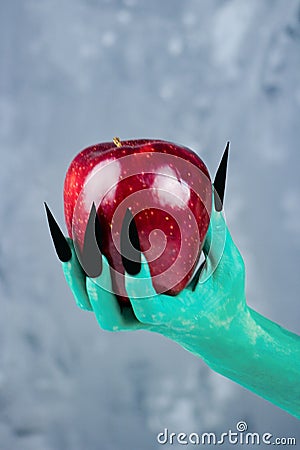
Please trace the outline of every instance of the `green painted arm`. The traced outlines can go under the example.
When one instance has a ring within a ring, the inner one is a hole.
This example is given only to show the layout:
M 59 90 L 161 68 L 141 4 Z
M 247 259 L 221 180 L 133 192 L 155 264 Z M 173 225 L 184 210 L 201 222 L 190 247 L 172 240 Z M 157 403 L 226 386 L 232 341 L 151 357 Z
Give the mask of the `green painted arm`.
M 236 335 L 236 343 L 232 339 L 227 345 L 227 352 L 220 358 L 212 358 L 208 363 L 212 369 L 229 378 L 268 400 L 300 419 L 300 336 L 290 332 L 251 309 L 247 308 L 240 335 Z
M 210 225 L 204 247 L 206 262 L 196 286 L 189 286 L 177 296 L 157 295 L 152 285 L 148 264 L 142 254 L 142 268 L 137 276 L 126 275 L 126 288 L 132 307 L 121 310 L 116 298 L 112 292 L 109 268 L 106 258 L 103 256 L 103 269 L 101 275 L 95 279 L 86 278 L 77 259 L 71 241 L 72 259 L 63 265 L 64 273 L 78 305 L 84 309 L 92 309 L 101 327 L 107 330 L 113 331 L 142 329 L 159 333 L 175 341 L 194 354 L 202 358 L 215 371 L 231 379 L 289 412 L 300 419 L 300 337 L 286 330 L 254 311 L 246 305 L 245 288 L 245 269 L 243 260 L 228 231 L 222 213 L 213 209 Z

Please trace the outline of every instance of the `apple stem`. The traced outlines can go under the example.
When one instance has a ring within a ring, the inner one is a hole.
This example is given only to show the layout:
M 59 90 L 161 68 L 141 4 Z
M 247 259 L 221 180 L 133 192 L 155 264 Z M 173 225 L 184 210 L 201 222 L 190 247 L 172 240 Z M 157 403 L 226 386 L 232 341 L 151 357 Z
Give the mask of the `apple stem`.
M 115 147 L 121 147 L 122 145 L 121 141 L 119 137 L 114 137 L 113 139 L 113 143 L 117 146 Z

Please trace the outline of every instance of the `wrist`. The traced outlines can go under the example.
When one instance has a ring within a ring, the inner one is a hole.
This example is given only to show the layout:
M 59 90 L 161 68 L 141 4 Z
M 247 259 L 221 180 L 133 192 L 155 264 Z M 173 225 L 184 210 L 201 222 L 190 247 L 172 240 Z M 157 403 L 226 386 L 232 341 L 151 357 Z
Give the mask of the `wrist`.
M 248 346 L 248 342 L 247 325 L 250 321 L 250 313 L 245 301 L 241 301 L 238 305 L 234 305 L 235 312 L 226 310 L 213 314 L 206 313 L 196 325 L 192 329 L 184 328 L 180 334 L 175 329 L 174 336 L 168 335 L 171 339 L 175 340 L 192 353 L 200 357 L 213 369 L 219 371 L 215 368 L 226 367 L 231 367 L 234 361 Z
M 232 328 L 229 337 L 224 341 L 223 354 L 206 360 L 209 366 L 214 370 L 238 383 L 296 416 L 300 419 L 300 337 L 292 333 L 253 310 L 247 306 L 243 319 L 236 328 Z

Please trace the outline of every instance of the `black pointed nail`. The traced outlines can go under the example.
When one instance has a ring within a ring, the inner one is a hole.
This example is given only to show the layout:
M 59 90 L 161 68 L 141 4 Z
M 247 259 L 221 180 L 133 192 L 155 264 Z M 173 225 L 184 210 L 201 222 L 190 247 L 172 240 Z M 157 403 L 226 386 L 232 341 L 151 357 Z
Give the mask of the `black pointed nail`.
M 136 224 L 133 215 L 129 209 L 127 209 L 123 222 L 121 232 L 121 253 L 122 261 L 125 271 L 131 275 L 136 275 L 140 272 L 141 268 L 141 252 L 139 239 Z
M 96 278 L 101 274 L 102 270 L 102 255 L 100 249 L 100 226 L 95 205 L 93 202 L 86 228 L 84 240 L 83 250 L 80 256 L 80 262 L 84 271 L 88 277 L 92 278 Z
M 98 248 L 101 254 L 101 247 L 102 243 L 101 230 L 100 222 L 97 214 L 95 214 L 95 233 L 96 241 Z M 93 209 L 94 207 L 96 212 L 96 209 L 94 203 L 93 204 Z
M 48 224 L 50 232 L 54 245 L 58 258 L 63 262 L 67 262 L 72 258 L 72 253 L 68 243 L 59 226 L 55 220 L 46 202 L 44 202 L 45 209 L 46 211 Z
M 220 163 L 215 176 L 214 183 L 213 182 L 214 186 L 215 193 L 214 197 L 215 207 L 216 211 L 221 211 L 223 208 L 224 195 L 226 182 L 226 178 L 228 158 L 229 148 L 230 144 L 228 141 L 225 149 Z

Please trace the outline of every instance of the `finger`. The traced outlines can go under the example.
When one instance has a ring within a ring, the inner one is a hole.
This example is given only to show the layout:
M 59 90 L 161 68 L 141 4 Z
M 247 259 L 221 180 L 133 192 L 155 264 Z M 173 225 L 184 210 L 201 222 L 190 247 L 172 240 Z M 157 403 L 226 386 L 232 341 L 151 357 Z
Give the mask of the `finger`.
M 85 275 L 77 258 L 72 240 L 64 236 L 53 216 L 46 202 L 44 202 L 49 227 L 57 255 L 61 262 L 64 274 L 67 282 L 72 292 L 78 307 L 85 310 L 92 310 L 87 294 L 85 284 Z
M 187 289 L 192 291 L 193 292 L 194 292 L 199 281 L 199 279 L 201 275 L 203 270 L 206 263 L 206 261 L 203 261 L 194 274 L 192 279 L 189 284 L 186 288 Z
M 223 216 L 221 212 L 223 208 L 224 196 L 225 190 L 227 169 L 229 148 L 229 143 L 228 141 L 216 173 L 213 185 L 213 196 L 212 209 L 209 228 L 207 234 L 205 241 L 203 250 L 206 255 L 207 256 L 212 246 L 212 240 L 216 238 L 217 239 L 214 243 L 214 247 L 211 256 L 215 258 L 217 252 L 219 256 L 219 246 L 222 246 L 222 242 L 225 238 L 226 226 Z
M 128 289 L 127 293 L 131 301 L 131 304 L 136 317 L 140 322 L 150 324 L 157 321 L 162 314 L 160 300 L 152 284 L 150 271 L 147 262 L 143 256 L 143 263 L 138 233 L 134 218 L 130 210 L 127 209 L 123 222 L 121 232 L 121 249 L 122 261 L 125 272 L 125 285 Z
M 212 206 L 210 221 L 207 233 L 205 239 L 203 247 L 203 251 L 206 258 L 209 257 L 212 259 L 217 260 L 222 253 L 224 247 L 227 228 L 224 217 L 223 213 L 216 211 L 213 201 Z M 213 190 L 213 196 L 214 194 L 214 188 Z
M 127 209 L 123 222 L 121 232 L 121 239 L 120 237 L 122 263 L 126 272 L 132 275 L 138 274 L 141 268 L 141 251 L 137 228 L 135 221 L 130 209 Z
M 216 173 L 213 185 L 213 191 L 212 214 L 209 227 L 204 245 L 204 253 L 207 257 L 211 248 L 212 239 L 213 233 L 218 226 L 219 230 L 218 235 L 222 234 L 225 235 L 225 230 L 223 234 L 224 225 L 222 222 L 222 216 L 219 218 L 216 212 L 221 212 L 223 208 L 224 197 L 226 181 L 229 147 L 230 143 L 228 141 L 223 154 L 223 155 Z M 206 273 L 211 272 L 212 267 L 217 265 L 219 259 L 222 252 L 222 248 L 220 248 L 220 242 L 219 244 L 215 244 L 211 254 L 211 260 L 207 258 L 205 263 L 202 263 L 194 275 L 189 287 L 193 291 L 195 290 L 201 275 L 202 277 Z M 213 226 L 218 219 L 220 223 L 217 225 Z
M 134 275 L 127 272 L 128 267 L 125 267 L 125 288 L 134 312 L 138 320 L 143 323 L 153 323 L 155 311 L 155 307 L 159 301 L 155 298 L 158 296 L 152 284 L 150 271 L 147 263 L 145 263 L 145 259 L 143 255 L 141 255 L 141 264 L 139 273 Z
M 230 275 L 238 271 L 241 272 L 243 267 L 243 261 L 239 251 L 236 246 L 227 227 L 224 216 L 222 211 L 217 212 L 213 204 L 211 214 L 210 223 L 203 249 L 206 259 L 205 263 L 199 277 L 199 280 L 197 285 L 205 283 L 213 274 L 216 278 L 221 270 L 224 274 L 226 272 Z
M 121 248 L 122 260 L 125 271 L 125 286 L 128 290 L 127 293 L 129 296 L 134 313 L 138 320 L 143 323 L 151 326 L 152 325 L 162 324 L 170 321 L 171 302 L 173 306 L 176 300 L 172 297 L 163 294 L 158 295 L 153 287 L 150 270 L 147 262 L 141 251 L 137 228 L 131 212 L 128 208 L 122 225 L 121 236 Z
M 62 265 L 63 271 L 67 282 L 72 292 L 76 302 L 77 306 L 82 309 L 92 311 L 92 307 L 90 303 L 86 289 L 86 277 L 84 272 L 77 258 L 72 240 L 68 238 L 66 240 L 70 249 L 71 253 L 71 259 L 67 262 L 63 262 Z
M 44 204 L 46 211 L 48 224 L 51 235 L 57 255 L 61 262 L 65 262 L 70 261 L 72 254 L 70 248 L 67 241 L 62 232 L 59 226 L 55 220 L 46 202 Z
M 217 271 L 218 267 L 221 263 L 224 254 L 227 229 L 222 212 L 216 212 L 213 201 L 209 227 L 204 243 L 203 250 L 205 257 L 205 261 L 198 270 L 193 280 L 193 291 L 198 298 L 201 294 L 201 298 L 206 300 L 210 296 L 213 289 L 212 284 L 214 279 L 216 279 Z
M 177 316 L 177 308 L 180 302 L 181 298 L 157 293 L 153 286 L 149 266 L 146 259 L 142 253 L 141 258 L 141 271 L 136 275 L 130 275 L 125 270 L 125 283 L 126 291 L 135 314 L 139 321 L 146 324 L 156 325 L 168 323 Z
M 101 328 L 108 331 L 135 330 L 144 328 L 143 324 L 140 323 L 134 315 L 131 306 L 125 306 L 121 309 L 117 298 L 113 292 L 111 278 L 110 268 L 106 258 L 102 255 L 102 271 L 100 276 L 96 278 L 86 278 L 86 286 L 90 302 L 92 306 L 98 322 Z

